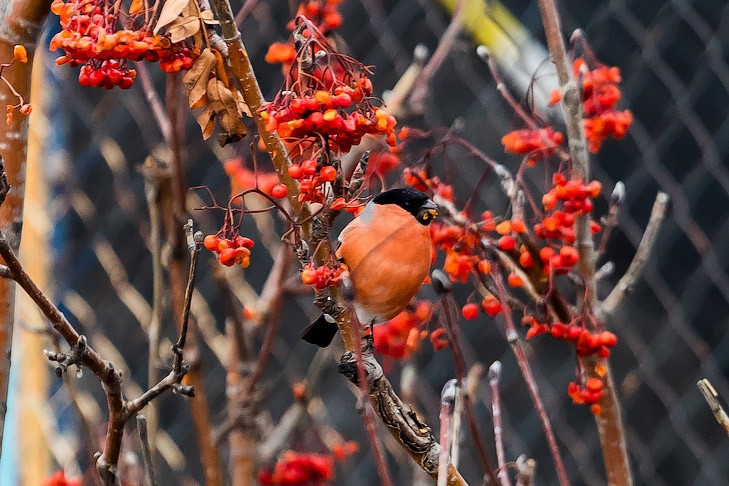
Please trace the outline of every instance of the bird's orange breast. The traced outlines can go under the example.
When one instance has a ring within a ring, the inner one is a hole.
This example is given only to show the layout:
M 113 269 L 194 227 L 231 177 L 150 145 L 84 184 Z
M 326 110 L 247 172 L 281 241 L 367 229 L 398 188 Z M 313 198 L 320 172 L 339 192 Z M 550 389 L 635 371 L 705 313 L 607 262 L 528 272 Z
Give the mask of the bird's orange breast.
M 375 204 L 372 213 L 354 220 L 344 229 L 340 237 L 341 245 L 337 251 L 337 256 L 343 259 L 349 268 L 357 302 L 362 309 L 384 321 L 390 319 L 402 311 L 419 290 L 429 271 L 431 246 L 429 229 L 418 222 L 412 215 L 400 207 L 392 204 L 380 205 Z

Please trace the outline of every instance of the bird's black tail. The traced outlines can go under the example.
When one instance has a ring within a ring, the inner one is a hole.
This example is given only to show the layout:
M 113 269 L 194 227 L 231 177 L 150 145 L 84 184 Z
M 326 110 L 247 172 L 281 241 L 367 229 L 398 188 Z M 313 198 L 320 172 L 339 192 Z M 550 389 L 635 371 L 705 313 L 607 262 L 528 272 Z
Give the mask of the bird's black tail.
M 330 315 L 323 314 L 303 330 L 299 335 L 300 338 L 310 343 L 323 348 L 327 347 L 332 341 L 338 330 L 336 322 Z

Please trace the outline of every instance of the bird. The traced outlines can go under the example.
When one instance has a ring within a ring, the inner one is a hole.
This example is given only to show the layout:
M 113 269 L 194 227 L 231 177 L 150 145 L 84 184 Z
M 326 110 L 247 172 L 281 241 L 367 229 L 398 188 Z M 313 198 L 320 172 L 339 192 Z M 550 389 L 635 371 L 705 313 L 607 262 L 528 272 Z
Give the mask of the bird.
M 354 295 L 353 306 L 360 323 L 372 325 L 388 321 L 404 310 L 420 288 L 428 275 L 431 263 L 431 238 L 428 226 L 438 213 L 438 206 L 423 192 L 409 188 L 396 188 L 381 193 L 368 202 L 357 218 L 351 221 L 341 232 L 338 239 L 339 245 L 335 253 L 336 257 L 348 267 Z M 326 348 L 332 341 L 338 330 L 335 320 L 327 314 L 323 314 L 300 333 L 302 340 Z

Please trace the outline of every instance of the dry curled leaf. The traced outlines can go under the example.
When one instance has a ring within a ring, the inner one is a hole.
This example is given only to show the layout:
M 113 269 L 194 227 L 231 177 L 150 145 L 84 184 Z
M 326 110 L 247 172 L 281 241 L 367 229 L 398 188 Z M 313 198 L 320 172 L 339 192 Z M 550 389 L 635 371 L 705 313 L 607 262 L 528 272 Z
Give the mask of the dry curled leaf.
M 166 30 L 168 35 L 170 36 L 170 41 L 173 43 L 179 42 L 196 34 L 201 29 L 201 23 L 199 18 L 195 17 L 177 17 L 174 21 L 169 24 Z
M 219 25 L 220 23 L 219 21 L 215 19 L 212 11 L 210 10 L 202 10 L 200 13 L 200 19 L 205 23 L 211 25 Z
M 205 140 L 209 139 L 213 132 L 215 127 L 215 114 L 212 108 L 208 106 L 204 110 L 197 118 L 197 122 L 201 128 L 203 139 Z
M 153 34 L 158 34 L 159 30 L 174 21 L 182 12 L 189 2 L 191 0 L 166 0 L 161 10 L 160 15 L 154 29 Z
M 186 72 L 182 80 L 188 95 L 189 106 L 192 108 L 196 106 L 200 100 L 206 93 L 208 82 L 211 73 L 217 62 L 217 58 L 210 48 L 206 48 L 201 53 L 199 57 L 195 60 L 191 69 Z
M 232 90 L 226 87 L 222 81 L 216 78 L 211 78 L 208 83 L 207 88 L 207 97 L 209 101 L 209 107 L 214 111 L 223 132 L 219 138 L 220 144 L 222 145 L 242 139 L 246 132 L 245 126 L 241 119 L 243 114 L 239 108 L 236 94 L 238 90 Z

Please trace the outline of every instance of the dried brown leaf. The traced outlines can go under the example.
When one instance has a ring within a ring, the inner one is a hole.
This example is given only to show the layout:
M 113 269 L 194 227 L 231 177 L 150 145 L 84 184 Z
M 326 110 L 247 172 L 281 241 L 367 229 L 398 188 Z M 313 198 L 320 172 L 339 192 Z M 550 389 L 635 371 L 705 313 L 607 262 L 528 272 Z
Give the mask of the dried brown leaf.
M 236 100 L 238 107 L 239 112 L 248 116 L 252 118 L 252 114 L 250 109 L 246 103 L 241 92 L 236 89 L 235 94 L 236 92 Z
M 215 114 L 212 108 L 208 106 L 197 118 L 197 122 L 201 128 L 203 139 L 205 140 L 209 139 L 213 132 L 215 127 Z
M 169 24 L 177 18 L 188 4 L 191 0 L 166 0 L 163 6 L 153 32 L 156 35 L 159 31 L 159 30 Z
M 199 31 L 201 27 L 200 19 L 196 17 L 177 17 L 174 21 L 169 24 L 167 28 L 167 32 L 170 37 L 170 41 L 173 43 L 179 42 L 189 37 L 191 37 Z
M 210 10 L 202 10 L 200 13 L 200 19 L 207 24 L 212 25 L 219 25 L 220 23 L 219 21 L 214 18 L 214 13 Z
M 188 101 L 191 108 L 196 105 L 201 98 L 206 94 L 208 84 L 209 76 L 215 65 L 217 60 L 215 55 L 208 47 L 202 51 L 200 55 L 195 61 L 191 69 L 187 71 L 183 77 L 183 84 L 188 94 Z

